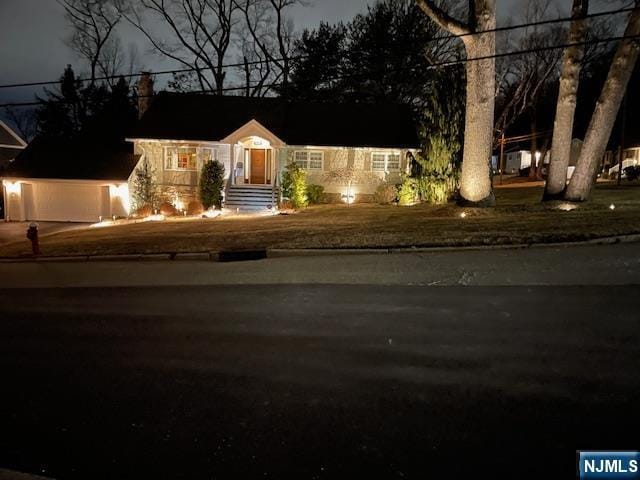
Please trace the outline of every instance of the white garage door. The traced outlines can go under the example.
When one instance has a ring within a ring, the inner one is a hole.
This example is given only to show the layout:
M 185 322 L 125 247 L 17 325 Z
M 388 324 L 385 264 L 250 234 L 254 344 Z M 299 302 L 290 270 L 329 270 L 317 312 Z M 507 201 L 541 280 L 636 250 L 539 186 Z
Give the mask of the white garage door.
M 109 186 L 79 183 L 50 182 L 43 181 L 23 184 L 23 196 L 26 220 L 47 221 L 98 222 L 100 216 L 109 216 Z

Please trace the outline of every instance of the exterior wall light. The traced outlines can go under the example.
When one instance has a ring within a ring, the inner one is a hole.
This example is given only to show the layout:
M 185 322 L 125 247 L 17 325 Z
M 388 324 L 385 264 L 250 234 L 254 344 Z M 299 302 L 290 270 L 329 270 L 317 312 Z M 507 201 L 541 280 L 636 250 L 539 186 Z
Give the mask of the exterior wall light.
M 13 195 L 20 195 L 21 191 L 21 185 L 19 182 L 15 182 L 3 181 L 4 185 L 8 194 Z

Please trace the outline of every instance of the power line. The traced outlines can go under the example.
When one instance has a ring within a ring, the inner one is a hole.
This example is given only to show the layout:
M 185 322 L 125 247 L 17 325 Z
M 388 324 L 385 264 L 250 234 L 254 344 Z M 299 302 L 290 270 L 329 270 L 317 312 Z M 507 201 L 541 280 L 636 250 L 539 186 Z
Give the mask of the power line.
M 500 27 L 483 31 L 436 37 L 428 40 L 427 43 L 433 43 L 476 35 L 490 33 L 497 33 L 519 29 L 565 22 L 576 20 L 574 17 L 564 17 L 560 18 L 544 20 L 522 24 Z M 257 65 L 267 63 L 284 61 L 284 58 L 277 58 L 273 59 L 253 60 L 252 61 L 224 64 L 219 67 L 214 67 L 223 69 L 234 68 L 238 68 L 250 65 Z M 638 9 L 638 7 L 629 7 L 625 8 L 593 13 L 576 18 L 578 19 L 587 19 L 632 12 Z M 56 80 L 52 81 L 47 81 L 9 84 L 0 85 L 0 89 L 31 87 L 61 84 L 61 80 Z M 206 70 L 212 70 L 212 67 L 190 67 L 189 68 L 166 70 L 153 72 L 154 76 L 194 72 L 198 72 Z M 141 77 L 141 73 L 133 74 L 119 74 L 97 77 L 93 81 L 100 81 L 124 78 L 132 78 Z M 285 60 L 293 61 L 308 58 L 308 55 L 291 56 Z M 78 82 L 87 82 L 92 80 L 86 78 L 84 79 L 77 79 Z
M 640 39 L 640 34 L 635 35 L 611 37 L 603 39 L 595 39 L 558 45 L 547 46 L 477 57 L 468 58 L 450 61 L 446 61 L 432 64 L 427 67 L 429 69 L 459 65 L 471 62 L 494 59 L 560 49 L 565 49 L 570 47 L 613 42 L 625 40 L 629 40 Z M 271 88 L 283 85 L 282 81 L 268 84 L 255 84 L 247 86 L 233 87 L 226 87 L 220 90 L 223 92 L 242 91 L 256 87 Z M 15 107 L 22 107 L 42 105 L 50 103 L 47 101 L 0 104 L 0 108 Z M 368 74 L 369 72 L 340 75 L 326 78 L 326 81 L 336 80 Z M 406 71 L 417 67 L 409 67 L 409 69 L 403 68 L 401 69 L 397 68 L 384 71 L 380 73 Z M 203 93 L 215 93 L 210 90 L 201 90 L 188 92 L 194 94 Z

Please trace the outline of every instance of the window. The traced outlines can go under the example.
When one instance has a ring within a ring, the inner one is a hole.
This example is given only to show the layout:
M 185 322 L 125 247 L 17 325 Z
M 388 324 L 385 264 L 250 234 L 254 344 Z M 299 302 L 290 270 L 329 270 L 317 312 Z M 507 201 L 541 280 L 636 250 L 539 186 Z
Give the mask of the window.
M 372 170 L 385 172 L 386 171 L 400 171 L 400 155 L 396 153 L 372 153 Z
M 189 147 L 167 147 L 165 150 L 165 168 L 169 170 L 196 170 L 197 166 L 197 149 Z
M 296 151 L 294 155 L 294 160 L 297 165 L 302 168 L 308 170 L 323 170 L 324 152 L 318 151 Z
M 165 169 L 170 170 L 181 170 L 196 171 L 198 164 L 198 157 L 204 163 L 214 160 L 217 160 L 217 149 L 209 148 L 183 147 L 165 147 Z

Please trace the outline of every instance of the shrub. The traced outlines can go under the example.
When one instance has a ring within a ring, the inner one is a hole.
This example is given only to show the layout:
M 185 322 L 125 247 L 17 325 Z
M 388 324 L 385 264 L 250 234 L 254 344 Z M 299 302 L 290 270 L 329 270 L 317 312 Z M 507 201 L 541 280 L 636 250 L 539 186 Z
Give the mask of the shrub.
M 188 205 L 187 210 L 187 214 L 190 215 L 201 215 L 204 211 L 204 207 L 202 203 L 198 201 L 190 201 Z
M 398 191 L 396 186 L 392 184 L 387 183 L 383 183 L 377 187 L 373 197 L 374 202 L 381 204 L 388 204 L 396 202 L 397 200 Z
M 306 177 L 306 172 L 296 164 L 292 162 L 293 163 L 288 164 L 282 175 L 282 185 L 283 195 L 290 200 L 294 208 L 302 208 L 306 207 L 308 203 Z
M 458 170 L 454 167 L 454 163 L 451 157 L 446 157 L 451 153 L 443 148 L 437 154 L 432 145 L 431 157 L 427 158 L 420 154 L 415 155 L 414 161 L 418 168 L 414 168 L 414 173 L 413 177 L 416 181 L 417 198 L 424 203 L 437 204 L 447 203 L 454 195 L 457 188 L 458 176 Z
M 417 195 L 416 188 L 416 183 L 414 179 L 408 177 L 403 180 L 402 184 L 398 187 L 398 203 L 403 206 L 415 204 Z
M 217 161 L 212 161 L 204 163 L 201 172 L 199 188 L 200 199 L 205 210 L 212 207 L 221 208 L 222 204 L 222 191 L 224 187 L 224 180 L 225 170 L 223 165 Z
M 307 196 L 309 204 L 319 204 L 323 200 L 324 192 L 324 187 L 320 185 L 312 184 L 307 186 Z
M 623 171 L 627 179 L 627 180 L 631 182 L 639 179 L 640 177 L 640 166 L 630 166 L 625 168 L 624 167 Z
M 161 215 L 166 216 L 174 216 L 178 214 L 177 210 L 174 205 L 171 204 L 167 202 L 163 202 L 160 206 L 159 210 Z
M 144 205 L 137 209 L 136 210 L 133 215 L 134 217 L 143 218 L 150 216 L 153 214 L 153 209 L 151 205 Z

